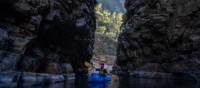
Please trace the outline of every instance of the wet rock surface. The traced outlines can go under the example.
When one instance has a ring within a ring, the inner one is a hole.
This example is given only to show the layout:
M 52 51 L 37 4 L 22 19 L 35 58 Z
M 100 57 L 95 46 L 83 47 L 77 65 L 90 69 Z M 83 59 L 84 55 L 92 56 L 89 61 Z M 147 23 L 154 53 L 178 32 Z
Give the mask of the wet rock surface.
M 125 6 L 127 10 L 127 12 L 124 17 L 123 32 L 120 34 L 118 46 L 117 63 L 120 67 L 124 68 L 124 72 L 129 70 L 134 71 L 160 72 L 169 73 L 182 73 L 186 72 L 190 73 L 190 71 L 195 72 L 200 72 L 200 46 L 199 48 L 200 40 L 200 36 L 199 32 L 200 32 L 199 26 L 200 12 L 199 8 L 200 0 L 191 0 L 193 1 L 185 0 L 126 0 Z
M 94 41 L 94 37 L 95 25 L 96 27 L 94 12 L 95 0 L 0 0 L 0 8 L 1 12 L 0 17 L 0 71 L 14 71 L 14 70 L 31 72 L 52 73 L 65 73 L 71 69 L 71 66 L 65 64 L 71 64 L 75 73 L 85 72 L 83 63 L 90 60 L 92 56 L 93 45 Z

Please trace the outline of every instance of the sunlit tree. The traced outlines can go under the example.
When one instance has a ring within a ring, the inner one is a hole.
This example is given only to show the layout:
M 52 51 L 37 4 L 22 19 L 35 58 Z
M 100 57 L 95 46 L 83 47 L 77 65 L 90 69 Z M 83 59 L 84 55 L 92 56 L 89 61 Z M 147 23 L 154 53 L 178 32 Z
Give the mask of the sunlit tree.
M 102 8 L 102 4 L 98 4 L 95 9 L 96 11 L 96 15 L 97 27 L 97 31 L 98 33 L 110 36 L 111 36 L 115 35 L 114 36 L 118 35 L 120 31 L 120 27 L 122 23 L 122 18 L 123 14 L 121 13 L 113 12 L 107 11 L 109 10 L 105 10 Z

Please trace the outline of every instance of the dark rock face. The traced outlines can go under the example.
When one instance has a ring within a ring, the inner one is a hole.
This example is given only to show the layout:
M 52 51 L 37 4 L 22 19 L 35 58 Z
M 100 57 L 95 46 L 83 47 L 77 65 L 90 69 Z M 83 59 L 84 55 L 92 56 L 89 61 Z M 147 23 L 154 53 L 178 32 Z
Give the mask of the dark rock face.
M 199 22 L 200 16 L 200 10 L 199 8 L 200 0 L 126 0 L 125 7 L 126 5 L 127 12 L 125 16 L 123 27 L 123 32 L 119 37 L 117 62 L 119 66 L 127 68 L 130 70 L 144 71 L 153 72 L 167 72 L 171 73 L 176 72 L 183 72 L 194 71 L 196 72 L 200 70 L 200 46 L 199 48 L 200 42 L 200 20 Z
M 95 18 L 94 13 L 95 0 L 0 0 L 0 12 L 1 10 L 0 19 L 0 71 L 10 71 L 15 70 L 33 72 L 40 72 L 61 73 L 66 71 L 62 69 L 71 68 L 67 63 L 71 63 L 75 73 L 82 72 L 86 72 L 84 69 L 84 61 L 89 61 L 92 56 L 93 45 L 94 41 L 94 33 L 96 26 Z

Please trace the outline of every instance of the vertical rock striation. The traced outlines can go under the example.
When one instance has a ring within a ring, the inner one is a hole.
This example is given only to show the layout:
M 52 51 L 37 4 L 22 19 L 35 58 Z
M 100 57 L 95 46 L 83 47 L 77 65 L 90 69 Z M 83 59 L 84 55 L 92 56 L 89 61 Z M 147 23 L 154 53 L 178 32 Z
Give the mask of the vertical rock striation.
M 88 61 L 92 58 L 92 54 L 94 39 L 94 34 L 96 26 L 94 8 L 96 1 L 94 0 L 0 0 L 0 12 L 1 10 L 0 19 L 0 71 L 11 71 L 15 70 L 32 72 L 57 73 L 62 73 L 68 71 L 70 67 L 67 63 L 71 63 L 75 73 L 84 72 L 88 72 L 84 68 L 84 61 Z
M 124 21 L 123 27 L 123 31 L 119 37 L 117 62 L 119 66 L 124 67 L 128 67 L 129 70 L 145 71 L 152 72 L 164 72 L 168 73 L 181 72 L 188 72 L 193 71 L 195 72 L 200 71 L 200 46 L 199 48 L 200 42 L 200 8 L 199 10 L 200 4 L 200 0 L 126 0 L 125 6 L 127 10 Z

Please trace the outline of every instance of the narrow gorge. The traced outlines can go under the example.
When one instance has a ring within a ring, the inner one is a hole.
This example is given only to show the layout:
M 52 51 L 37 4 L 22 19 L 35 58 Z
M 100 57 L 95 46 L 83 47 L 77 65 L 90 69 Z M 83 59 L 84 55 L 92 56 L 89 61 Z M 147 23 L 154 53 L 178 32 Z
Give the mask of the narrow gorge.
M 92 59 L 95 39 L 96 24 L 95 7 L 97 3 L 96 0 L 0 0 L 0 72 L 27 72 L 36 73 L 59 74 L 63 74 L 74 73 L 78 75 L 82 74 L 86 75 L 88 72 L 88 67 L 83 63 L 88 62 Z M 200 76 L 200 20 L 200 0 L 126 0 L 124 4 L 126 11 L 123 18 L 123 23 L 121 27 L 122 32 L 119 34 L 118 41 L 117 53 L 116 57 L 117 59 L 116 63 L 122 72 L 128 73 L 135 72 L 149 72 L 155 76 L 160 76 L 161 74 L 154 75 L 154 73 L 190 74 L 191 75 L 195 73 L 195 77 Z

